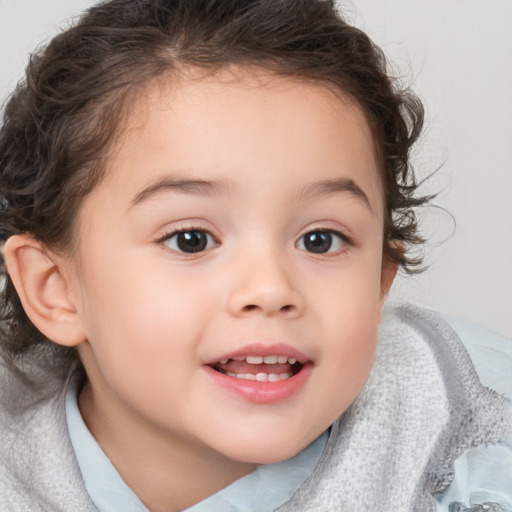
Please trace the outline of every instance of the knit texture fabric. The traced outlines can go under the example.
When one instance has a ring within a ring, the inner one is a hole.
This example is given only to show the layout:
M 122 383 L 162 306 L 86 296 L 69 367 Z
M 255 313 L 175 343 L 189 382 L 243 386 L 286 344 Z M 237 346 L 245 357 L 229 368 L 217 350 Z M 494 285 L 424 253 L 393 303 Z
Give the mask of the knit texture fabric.
M 471 447 L 506 442 L 510 437 L 510 423 L 504 397 L 481 385 L 469 356 L 457 335 L 446 322 L 430 311 L 407 305 L 386 311 L 381 324 L 375 361 L 368 381 L 357 399 L 334 425 L 328 444 L 316 471 L 288 503 L 279 508 L 280 512 L 304 511 L 313 512 L 356 511 L 392 512 L 435 511 L 434 496 L 444 491 L 453 478 L 453 463 L 462 452 Z
M 465 450 L 472 447 L 506 442 L 510 437 L 510 425 L 504 397 L 481 384 L 466 350 L 453 330 L 434 313 L 412 306 L 387 309 L 381 324 L 376 358 L 366 385 L 352 406 L 334 423 L 324 452 L 315 471 L 290 500 L 279 508 L 279 512 L 337 512 L 341 511 L 390 512 L 435 511 L 434 496 L 444 491 L 453 478 L 453 461 Z M 38 394 L 28 390 L 18 376 L 4 370 L 0 371 L 0 499 L 2 512 L 83 512 L 96 511 L 86 492 L 70 442 L 65 419 L 63 380 L 39 369 L 31 376 L 42 381 Z

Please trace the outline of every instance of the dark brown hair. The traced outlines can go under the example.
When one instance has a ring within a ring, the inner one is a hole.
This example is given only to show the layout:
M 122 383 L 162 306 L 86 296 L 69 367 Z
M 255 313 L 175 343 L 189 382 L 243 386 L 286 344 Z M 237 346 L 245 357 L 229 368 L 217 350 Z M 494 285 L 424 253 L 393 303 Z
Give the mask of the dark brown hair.
M 141 89 L 168 71 L 189 66 L 213 71 L 227 65 L 248 66 L 280 75 L 321 81 L 352 97 L 364 111 L 373 133 L 382 176 L 387 212 L 384 228 L 384 255 L 412 273 L 421 263 L 421 257 L 411 257 L 409 248 L 422 246 L 413 208 L 422 204 L 426 199 L 416 197 L 417 184 L 409 160 L 410 148 L 419 135 L 423 119 L 422 103 L 407 90 L 401 90 L 395 80 L 388 76 L 385 58 L 364 32 L 347 24 L 340 16 L 332 0 L 110 0 L 91 8 L 72 26 L 55 37 L 46 48 L 32 55 L 24 81 L 19 84 L 6 105 L 0 135 L 0 241 L 18 233 L 27 233 L 48 246 L 66 251 L 72 244 L 73 222 L 81 202 L 101 179 L 108 150 L 119 132 L 119 125 Z M 45 339 L 27 319 L 9 276 L 5 276 L 5 282 L 0 304 L 1 352 L 11 358 L 37 348 Z

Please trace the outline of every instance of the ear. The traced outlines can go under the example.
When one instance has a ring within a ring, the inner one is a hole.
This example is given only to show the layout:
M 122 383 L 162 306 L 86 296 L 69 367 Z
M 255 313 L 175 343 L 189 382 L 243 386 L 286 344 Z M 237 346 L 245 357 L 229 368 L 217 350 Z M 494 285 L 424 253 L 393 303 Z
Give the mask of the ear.
M 399 264 L 395 261 L 393 261 L 386 257 L 385 256 L 382 265 L 381 276 L 380 293 L 381 299 L 383 302 L 390 290 L 395 277 L 397 273 Z
M 393 258 L 391 258 L 384 252 L 382 259 L 382 267 L 380 277 L 380 298 L 382 305 L 383 305 L 398 271 L 399 264 L 397 260 Z M 403 243 L 395 240 L 393 243 L 394 249 L 398 249 L 399 255 L 402 256 L 406 252 Z
M 51 340 L 59 344 L 67 346 L 75 346 L 86 340 L 81 321 L 69 292 L 69 284 L 63 271 L 63 263 L 56 263 L 58 259 L 45 250 L 42 244 L 25 234 L 11 236 L 6 242 L 3 251 L 6 268 L 28 317 L 41 333 Z

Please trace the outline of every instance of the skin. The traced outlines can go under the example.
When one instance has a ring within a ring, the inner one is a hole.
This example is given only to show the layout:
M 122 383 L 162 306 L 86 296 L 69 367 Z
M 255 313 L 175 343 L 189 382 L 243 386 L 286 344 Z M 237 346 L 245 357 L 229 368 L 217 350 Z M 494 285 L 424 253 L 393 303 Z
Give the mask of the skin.
M 106 177 L 84 201 L 78 215 L 76 254 L 58 261 L 64 284 L 58 288 L 68 301 L 83 334 L 71 336 L 69 344 L 76 344 L 89 378 L 78 399 L 84 421 L 128 484 L 152 512 L 184 510 L 261 465 L 293 457 L 325 430 L 355 400 L 371 369 L 382 306 L 396 269 L 382 260 L 384 203 L 371 133 L 362 111 L 353 102 L 318 84 L 239 72 L 236 76 L 226 71 L 206 78 L 181 77 L 149 87 L 109 160 Z M 258 403 L 218 386 L 205 372 L 205 363 L 254 343 L 263 346 L 280 342 L 307 357 L 311 374 L 293 395 L 270 403 Z M 208 232 L 207 249 L 193 254 L 180 252 L 173 232 L 193 229 Z M 308 251 L 305 234 L 314 231 L 333 233 L 333 246 L 324 254 Z

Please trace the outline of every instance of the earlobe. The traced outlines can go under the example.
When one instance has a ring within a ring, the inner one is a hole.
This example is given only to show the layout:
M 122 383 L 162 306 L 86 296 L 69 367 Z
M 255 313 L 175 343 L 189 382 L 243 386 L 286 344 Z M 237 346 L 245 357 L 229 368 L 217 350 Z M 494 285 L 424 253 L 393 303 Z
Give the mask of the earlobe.
M 3 251 L 7 271 L 15 287 L 27 316 L 38 329 L 49 339 L 59 344 L 67 346 L 75 346 L 86 340 L 82 324 L 74 303 L 69 295 L 69 287 L 63 270 L 45 250 L 41 244 L 28 235 L 22 234 L 12 236 L 6 241 Z

